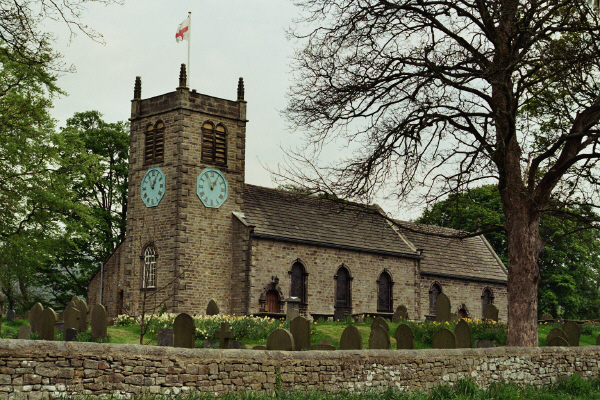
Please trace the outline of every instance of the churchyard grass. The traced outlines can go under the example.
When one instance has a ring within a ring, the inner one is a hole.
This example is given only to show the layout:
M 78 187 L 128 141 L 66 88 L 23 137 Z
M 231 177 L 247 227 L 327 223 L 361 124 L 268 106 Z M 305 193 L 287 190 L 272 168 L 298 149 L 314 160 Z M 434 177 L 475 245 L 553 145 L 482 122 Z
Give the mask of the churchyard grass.
M 17 317 L 13 322 L 8 322 L 6 316 L 2 316 L 1 323 L 1 327 L 0 338 L 18 338 L 18 330 L 21 325 L 29 324 L 29 321 Z

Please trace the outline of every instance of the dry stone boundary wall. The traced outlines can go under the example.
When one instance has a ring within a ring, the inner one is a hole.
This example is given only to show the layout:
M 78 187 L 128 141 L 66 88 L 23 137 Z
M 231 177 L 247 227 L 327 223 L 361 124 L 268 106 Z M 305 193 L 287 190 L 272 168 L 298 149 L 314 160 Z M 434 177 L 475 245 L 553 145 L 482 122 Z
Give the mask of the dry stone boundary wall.
M 453 382 L 463 377 L 471 377 L 482 387 L 501 380 L 542 385 L 577 372 L 584 376 L 597 376 L 600 366 L 600 345 L 571 348 L 550 347 L 536 348 L 515 348 L 507 347 L 479 349 L 385 350 L 285 352 L 281 351 L 186 349 L 144 346 L 69 342 L 53 342 L 0 339 L 0 399 L 27 399 L 34 400 L 52 398 L 67 394 L 136 394 L 144 392 L 174 394 L 192 390 L 198 390 L 221 394 L 230 391 L 248 390 L 269 391 L 274 389 L 279 375 L 282 388 L 301 390 L 309 389 L 358 391 L 374 387 L 394 387 L 405 390 L 428 389 L 441 382 Z

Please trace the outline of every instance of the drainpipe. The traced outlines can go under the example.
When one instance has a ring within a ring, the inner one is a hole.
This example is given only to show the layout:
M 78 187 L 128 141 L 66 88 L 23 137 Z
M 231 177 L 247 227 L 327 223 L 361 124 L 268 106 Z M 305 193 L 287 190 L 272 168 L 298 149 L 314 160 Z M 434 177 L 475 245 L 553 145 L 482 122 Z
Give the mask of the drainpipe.
M 104 263 L 101 263 L 101 271 L 100 294 L 100 299 L 99 304 L 103 304 L 103 275 Z

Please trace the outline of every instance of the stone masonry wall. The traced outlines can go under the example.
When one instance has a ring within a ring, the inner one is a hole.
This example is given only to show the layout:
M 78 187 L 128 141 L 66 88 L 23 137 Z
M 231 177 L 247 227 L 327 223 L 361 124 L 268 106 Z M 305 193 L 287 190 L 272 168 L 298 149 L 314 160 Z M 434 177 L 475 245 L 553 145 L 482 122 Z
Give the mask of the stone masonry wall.
M 444 382 L 452 383 L 463 377 L 471 377 L 479 386 L 486 386 L 494 382 L 509 381 L 524 384 L 544 385 L 575 373 L 588 377 L 597 377 L 600 366 L 600 346 L 564 348 L 559 347 L 525 348 L 506 347 L 482 349 L 323 351 L 297 352 L 246 350 L 179 349 L 144 346 L 67 342 L 50 342 L 0 339 L 0 399 L 23 399 L 34 400 L 52 398 L 67 394 L 136 394 L 145 392 L 171 394 L 197 390 L 220 394 L 241 390 L 273 391 L 279 375 L 282 389 L 305 390 L 309 389 L 358 391 L 374 387 L 390 387 L 406 390 L 426 390 Z

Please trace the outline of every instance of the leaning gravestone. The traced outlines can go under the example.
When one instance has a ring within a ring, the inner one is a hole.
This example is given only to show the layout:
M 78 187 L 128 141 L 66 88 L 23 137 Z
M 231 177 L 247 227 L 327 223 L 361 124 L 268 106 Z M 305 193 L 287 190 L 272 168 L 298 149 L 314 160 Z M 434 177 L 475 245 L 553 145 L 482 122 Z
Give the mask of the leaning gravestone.
M 88 330 L 88 308 L 86 302 L 80 299 L 77 296 L 73 297 L 77 300 L 76 307 L 80 312 L 78 330 L 77 328 L 78 333 L 85 332 Z
M 29 313 L 29 317 L 31 328 L 32 333 L 40 334 L 41 329 L 43 306 L 38 302 L 32 307 Z
M 569 347 L 569 343 L 563 337 L 559 336 L 554 336 L 551 340 L 547 341 L 547 346 L 550 347 Z
M 16 318 L 16 314 L 15 310 L 11 310 L 13 309 L 7 311 L 7 322 L 14 322 L 15 318 Z
M 448 329 L 442 329 L 434 333 L 433 338 L 433 348 L 441 349 L 445 349 L 456 348 L 456 338 L 454 332 Z
M 384 318 L 380 317 L 377 317 L 372 321 L 371 326 L 371 331 L 372 331 L 376 328 L 374 327 L 381 326 L 388 334 L 389 337 L 389 327 L 386 320 Z
M 280 328 L 273 331 L 269 336 L 267 340 L 267 350 L 272 350 L 293 351 L 295 347 L 294 344 L 294 340 L 293 336 L 290 331 Z
M 485 306 L 484 311 L 484 319 L 487 320 L 492 320 L 497 322 L 498 320 L 498 310 L 497 308 L 494 304 L 490 303 Z
M 72 301 L 67 306 L 63 314 L 64 318 L 64 329 L 73 328 L 77 330 L 79 326 L 80 311 L 76 307 Z
M 310 350 L 332 351 L 336 350 L 335 349 L 335 347 L 331 345 L 329 340 L 321 340 L 319 344 L 310 346 Z
M 75 341 L 77 337 L 77 330 L 74 328 L 67 328 L 65 332 L 65 340 L 68 341 Z
M 391 320 L 395 323 L 400 322 L 400 320 L 404 320 L 408 319 L 408 314 L 407 307 L 403 305 L 399 305 L 401 306 L 398 306 Z
M 369 349 L 390 349 L 390 340 L 389 333 L 384 327 L 380 325 L 376 325 L 371 331 L 369 338 Z
M 157 333 L 157 346 L 169 347 L 173 347 L 173 329 L 167 328 L 162 328 L 164 329 L 160 329 Z
M 542 315 L 541 318 L 542 321 L 551 322 L 549 321 L 554 321 L 554 319 L 551 314 L 546 313 Z
M 437 322 L 443 322 L 451 320 L 451 304 L 449 299 L 444 293 L 440 293 L 436 299 L 436 313 L 435 317 Z
M 576 322 L 568 321 L 564 323 L 562 330 L 566 333 L 569 346 L 579 346 L 579 342 L 581 330 L 580 326 Z
M 42 313 L 42 320 L 40 330 L 40 339 L 48 341 L 54 341 L 56 336 L 55 329 L 55 325 L 57 321 L 57 316 L 53 309 L 48 307 L 49 308 L 44 309 Z
M 292 321 L 296 318 L 300 316 L 299 310 L 294 308 L 288 308 L 286 314 L 286 320 L 288 321 Z
M 462 318 L 457 324 L 454 331 L 455 336 L 456 340 L 456 348 L 472 348 L 472 334 L 471 329 L 467 322 Z
M 107 314 L 104 306 L 100 304 L 96 304 L 92 309 L 91 331 L 92 339 L 96 340 L 101 338 L 105 340 L 107 339 Z
M 31 327 L 28 325 L 23 325 L 19 327 L 18 332 L 18 339 L 29 339 L 31 334 Z
M 546 338 L 546 343 L 548 344 L 555 337 L 561 337 L 566 341 L 568 341 L 568 338 L 566 332 L 559 328 L 553 328 L 548 334 Z
M 397 349 L 414 349 L 414 334 L 412 330 L 409 326 L 405 324 L 400 324 L 396 330 L 394 336 L 396 340 Z
M 293 336 L 295 349 L 298 351 L 306 349 L 310 349 L 310 323 L 305 317 L 298 316 L 291 321 L 290 326 L 290 331 Z
M 362 338 L 359 331 L 357 327 L 353 325 L 349 325 L 349 326 L 345 328 L 341 336 L 338 348 L 341 350 L 362 350 Z
M 206 315 L 218 315 L 220 312 L 219 308 L 217 304 L 214 300 L 211 299 L 208 304 L 206 311 Z
M 190 348 L 194 348 L 195 324 L 193 318 L 189 315 L 185 313 L 181 313 L 175 318 L 173 326 L 174 336 L 174 347 Z
M 343 309 L 335 309 L 334 312 L 334 321 L 344 321 L 345 319 L 345 310 Z

